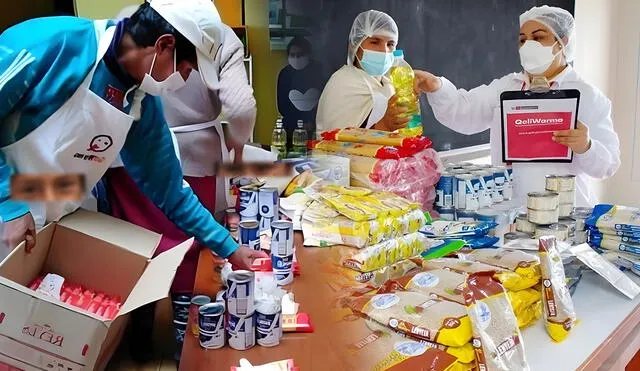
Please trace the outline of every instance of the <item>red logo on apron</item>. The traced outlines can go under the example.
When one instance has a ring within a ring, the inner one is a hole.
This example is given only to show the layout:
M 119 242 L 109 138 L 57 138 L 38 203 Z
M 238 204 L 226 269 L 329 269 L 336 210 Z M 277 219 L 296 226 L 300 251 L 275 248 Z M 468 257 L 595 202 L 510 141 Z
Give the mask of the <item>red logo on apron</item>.
M 110 104 L 115 107 L 119 109 L 123 109 L 124 96 L 124 92 L 110 85 L 108 85 L 105 90 L 105 100 Z

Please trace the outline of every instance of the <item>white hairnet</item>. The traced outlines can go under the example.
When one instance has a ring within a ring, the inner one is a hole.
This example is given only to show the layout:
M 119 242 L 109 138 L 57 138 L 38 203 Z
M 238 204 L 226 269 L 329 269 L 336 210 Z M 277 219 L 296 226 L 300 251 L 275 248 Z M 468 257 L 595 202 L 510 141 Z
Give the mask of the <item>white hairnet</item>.
M 561 8 L 546 6 L 534 7 L 524 13 L 520 16 L 520 26 L 529 21 L 536 21 L 548 27 L 552 32 L 556 38 L 563 47 L 563 53 L 567 62 L 572 62 L 575 56 L 576 48 L 575 22 L 573 16 L 566 10 Z M 567 39 L 565 43 L 564 37 Z
M 395 22 L 388 14 L 383 12 L 374 10 L 369 10 L 359 14 L 354 21 L 349 36 L 349 46 L 347 64 L 351 65 L 354 61 L 356 53 L 358 49 L 364 40 L 375 35 L 393 38 L 397 43 L 399 31 Z
M 122 20 L 122 19 L 131 17 L 137 10 L 140 6 L 140 4 L 136 5 L 133 5 L 124 7 L 118 14 L 115 18 L 117 20 Z

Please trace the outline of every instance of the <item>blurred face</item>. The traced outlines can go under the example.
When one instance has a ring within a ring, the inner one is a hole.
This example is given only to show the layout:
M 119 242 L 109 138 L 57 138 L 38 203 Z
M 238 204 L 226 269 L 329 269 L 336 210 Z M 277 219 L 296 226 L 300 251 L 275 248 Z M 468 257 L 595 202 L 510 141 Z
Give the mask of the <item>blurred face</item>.
M 553 46 L 553 54 L 556 55 L 553 65 L 556 66 L 560 64 L 565 64 L 563 54 L 561 53 L 562 45 L 555 37 L 552 31 L 547 26 L 535 21 L 528 21 L 521 26 L 519 38 L 519 47 L 521 47 L 529 40 L 538 42 L 546 47 Z
M 370 37 L 364 40 L 361 45 L 356 52 L 357 60 L 362 60 L 364 49 L 374 51 L 386 53 L 391 53 L 396 50 L 396 42 L 393 38 L 382 36 L 375 35 L 372 37 Z
M 11 181 L 11 191 L 12 199 L 26 201 L 39 201 L 43 202 L 58 201 L 76 201 L 84 198 L 84 176 L 80 174 L 17 174 L 12 176 Z

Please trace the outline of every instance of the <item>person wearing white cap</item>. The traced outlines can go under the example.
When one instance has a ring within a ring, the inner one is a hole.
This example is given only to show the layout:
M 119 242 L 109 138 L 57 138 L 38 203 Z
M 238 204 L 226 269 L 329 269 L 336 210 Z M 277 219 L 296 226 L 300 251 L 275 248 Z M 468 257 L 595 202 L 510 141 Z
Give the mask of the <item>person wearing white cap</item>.
M 236 243 L 227 230 L 217 223 L 189 187 L 183 187 L 183 176 L 158 96 L 181 88 L 193 70 L 199 71 L 206 86 L 217 85 L 215 57 L 219 49 L 220 17 L 210 0 L 153 0 L 144 4 L 127 22 L 95 21 L 73 17 L 38 18 L 18 24 L 0 34 L 0 203 L 0 217 L 3 223 L 2 242 L 12 248 L 24 240 L 28 251 L 35 245 L 35 230 L 50 221 L 56 221 L 80 207 L 78 202 L 27 203 L 11 199 L 9 192 L 10 176 L 14 173 L 80 173 L 85 176 L 87 192 L 96 184 L 119 154 L 126 169 L 139 188 L 166 216 L 189 236 L 193 236 L 201 243 L 239 267 L 250 268 L 255 258 L 267 256 Z
M 614 129 L 611 117 L 611 102 L 602 92 L 582 79 L 570 64 L 575 58 L 576 41 L 575 22 L 573 17 L 568 11 L 555 7 L 543 6 L 532 8 L 520 16 L 519 51 L 523 72 L 511 74 L 471 90 L 458 89 L 448 80 L 423 71 L 416 71 L 416 87 L 427 94 L 428 100 L 438 121 L 457 132 L 470 135 L 490 129 L 491 158 L 494 165 L 502 165 L 502 147 L 500 94 L 505 91 L 529 90 L 533 77 L 545 77 L 552 89 L 577 89 L 581 93 L 578 114 L 578 127 L 574 130 L 554 132 L 553 140 L 572 149 L 575 155 L 572 163 L 513 163 L 515 198 L 521 202 L 529 192 L 545 190 L 545 174 L 576 174 L 576 202 L 578 206 L 592 206 L 598 202 L 592 183 L 594 178 L 601 179 L 612 176 L 620 166 L 619 138 Z
M 395 91 L 389 79 L 385 76 L 392 66 L 394 59 L 393 53 L 398 41 L 398 30 L 396 22 L 387 14 L 373 9 L 359 14 L 354 21 L 349 36 L 347 64 L 334 73 L 326 84 L 320 98 L 316 120 L 316 130 L 318 134 L 328 130 L 347 127 L 359 127 L 389 131 L 400 129 L 407 125 L 409 117 L 398 117 L 407 109 L 395 105 Z

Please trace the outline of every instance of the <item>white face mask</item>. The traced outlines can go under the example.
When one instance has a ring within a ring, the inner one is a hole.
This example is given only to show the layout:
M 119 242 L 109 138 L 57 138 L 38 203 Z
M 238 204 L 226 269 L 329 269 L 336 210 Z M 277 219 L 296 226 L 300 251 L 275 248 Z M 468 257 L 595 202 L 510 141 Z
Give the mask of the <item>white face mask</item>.
M 533 75 L 540 75 L 547 71 L 553 62 L 555 58 L 560 52 L 556 54 L 553 53 L 553 48 L 557 42 L 550 46 L 544 46 L 539 42 L 531 40 L 527 40 L 519 49 L 521 64 L 525 71 Z
M 149 72 L 145 74 L 142 82 L 139 87 L 140 89 L 148 94 L 155 96 L 161 96 L 170 92 L 176 91 L 185 86 L 186 82 L 176 68 L 176 53 L 174 49 L 174 72 L 169 77 L 162 81 L 157 81 L 151 76 L 157 55 L 155 53 Z
M 288 58 L 288 62 L 292 67 L 293 68 L 297 70 L 301 70 L 308 66 L 309 62 L 309 57 L 305 56 L 301 57 L 293 57 L 289 56 Z

